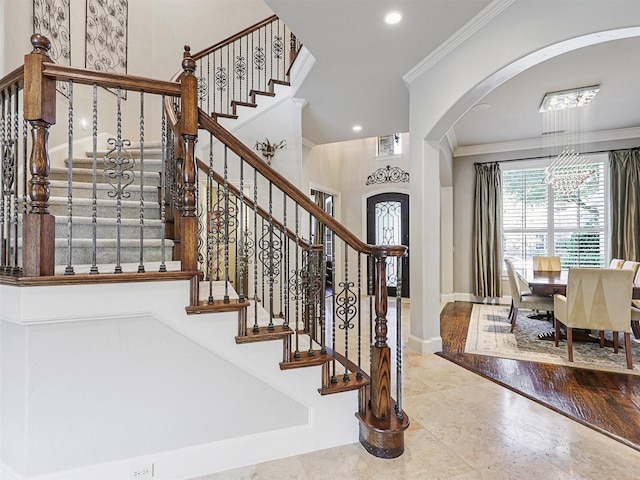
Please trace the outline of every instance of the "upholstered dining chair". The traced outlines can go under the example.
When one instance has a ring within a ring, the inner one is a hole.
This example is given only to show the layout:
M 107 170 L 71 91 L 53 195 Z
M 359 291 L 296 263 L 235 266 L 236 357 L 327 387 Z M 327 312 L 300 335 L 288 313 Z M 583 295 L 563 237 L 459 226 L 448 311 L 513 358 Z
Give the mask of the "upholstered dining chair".
M 549 312 L 553 310 L 554 301 L 552 297 L 539 295 L 527 292 L 523 292 L 518 275 L 510 259 L 505 259 L 510 286 L 512 299 L 512 306 L 510 316 L 511 327 L 510 332 L 514 330 L 519 309 L 543 310 Z
M 561 264 L 560 257 L 554 256 L 533 256 L 533 271 L 544 271 L 557 272 L 561 271 Z
M 640 262 L 632 261 L 627 261 L 624 261 L 621 267 L 618 267 L 624 270 L 632 270 L 635 278 L 635 276 L 639 270 L 640 264 Z
M 616 269 L 614 268 L 621 269 L 625 261 L 622 259 L 615 258 L 610 261 L 609 268 Z
M 619 332 L 624 332 L 627 368 L 632 369 L 631 342 L 630 338 L 631 326 L 631 313 L 630 309 L 634 276 L 632 270 L 597 268 L 569 268 L 566 296 L 558 294 L 554 296 L 554 307 L 555 345 L 559 345 L 560 323 L 565 324 L 567 331 L 568 357 L 569 362 L 573 362 L 573 351 L 572 332 L 574 328 L 590 329 L 600 331 L 600 346 L 604 348 L 604 331 L 612 331 L 614 335 L 614 352 L 618 354 L 618 338 Z

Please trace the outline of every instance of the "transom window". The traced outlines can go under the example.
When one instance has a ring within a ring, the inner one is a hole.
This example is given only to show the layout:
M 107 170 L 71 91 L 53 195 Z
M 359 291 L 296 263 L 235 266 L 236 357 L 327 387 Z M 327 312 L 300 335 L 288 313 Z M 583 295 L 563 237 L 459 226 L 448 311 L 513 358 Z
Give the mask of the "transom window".
M 522 271 L 532 267 L 532 256 L 560 256 L 563 270 L 573 266 L 601 267 L 605 265 L 607 249 L 607 171 L 606 153 L 591 156 L 595 173 L 573 194 L 562 194 L 554 191 L 552 187 L 544 182 L 546 162 L 515 162 L 502 164 L 503 230 L 503 257 L 513 259 L 516 269 Z

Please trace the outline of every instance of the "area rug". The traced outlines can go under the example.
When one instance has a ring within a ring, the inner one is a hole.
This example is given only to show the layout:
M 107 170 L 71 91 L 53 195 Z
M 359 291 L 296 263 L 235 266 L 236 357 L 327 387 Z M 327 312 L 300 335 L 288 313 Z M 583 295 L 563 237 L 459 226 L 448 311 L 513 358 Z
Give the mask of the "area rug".
M 613 353 L 613 347 L 600 348 L 598 343 L 574 342 L 574 363 L 567 362 L 567 340 L 562 340 L 557 348 L 554 341 L 538 339 L 538 335 L 551 331 L 554 327 L 550 321 L 528 318 L 531 310 L 520 310 L 513 333 L 510 333 L 509 306 L 477 304 L 473 306 L 465 348 L 465 353 L 568 366 L 640 375 L 640 343 L 636 342 L 632 333 L 632 348 L 633 370 L 627 369 L 624 348 L 620 349 L 618 354 Z M 620 335 L 620 342 L 623 347 L 623 337 Z

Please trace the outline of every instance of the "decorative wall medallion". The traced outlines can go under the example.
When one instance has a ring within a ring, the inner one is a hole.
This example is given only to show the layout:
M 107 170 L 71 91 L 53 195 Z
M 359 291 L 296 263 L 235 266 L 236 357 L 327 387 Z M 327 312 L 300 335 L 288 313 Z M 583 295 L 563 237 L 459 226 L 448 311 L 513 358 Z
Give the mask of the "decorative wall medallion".
M 378 169 L 368 176 L 366 183 L 366 185 L 389 183 L 409 183 L 409 173 L 398 167 L 392 167 L 388 165 L 386 167 Z
M 128 0 L 87 0 L 85 41 L 86 45 L 85 67 L 100 71 L 127 74 L 127 54 Z
M 62 65 L 71 65 L 70 24 L 70 0 L 33 0 L 33 32 L 38 33 L 48 38 L 52 44 L 49 53 L 50 58 L 56 63 Z M 68 84 L 65 82 L 57 82 L 57 90 L 64 95 L 68 97 Z

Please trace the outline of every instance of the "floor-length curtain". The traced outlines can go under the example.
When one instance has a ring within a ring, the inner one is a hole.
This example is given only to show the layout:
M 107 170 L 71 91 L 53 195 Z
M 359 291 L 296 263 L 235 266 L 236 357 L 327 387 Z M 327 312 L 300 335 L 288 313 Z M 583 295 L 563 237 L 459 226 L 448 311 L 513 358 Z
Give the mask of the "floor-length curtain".
M 315 223 L 314 240 L 314 244 L 324 244 L 325 240 L 325 224 L 316 219 Z M 326 201 L 329 194 L 320 191 L 314 190 L 313 192 L 316 205 L 320 207 L 324 211 L 326 211 Z
M 476 179 L 474 203 L 473 240 L 473 294 L 480 297 L 502 297 L 502 179 L 499 164 L 476 164 Z
M 640 260 L 640 149 L 609 152 L 611 223 L 611 258 L 620 258 L 635 261 Z

